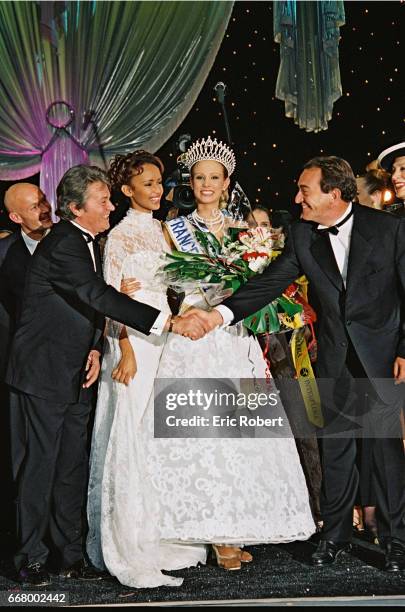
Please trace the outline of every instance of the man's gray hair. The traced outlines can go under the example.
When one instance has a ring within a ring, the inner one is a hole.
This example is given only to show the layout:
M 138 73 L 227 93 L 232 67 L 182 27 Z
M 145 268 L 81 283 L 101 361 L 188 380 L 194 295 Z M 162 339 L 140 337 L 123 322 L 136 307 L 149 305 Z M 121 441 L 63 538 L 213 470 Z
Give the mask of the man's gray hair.
M 71 210 L 69 205 L 74 202 L 79 210 L 84 207 L 87 189 L 90 184 L 97 182 L 105 183 L 110 189 L 111 185 L 106 172 L 96 166 L 78 165 L 71 168 L 65 173 L 57 187 L 57 206 L 56 213 L 61 219 L 68 220 L 75 220 L 75 215 Z

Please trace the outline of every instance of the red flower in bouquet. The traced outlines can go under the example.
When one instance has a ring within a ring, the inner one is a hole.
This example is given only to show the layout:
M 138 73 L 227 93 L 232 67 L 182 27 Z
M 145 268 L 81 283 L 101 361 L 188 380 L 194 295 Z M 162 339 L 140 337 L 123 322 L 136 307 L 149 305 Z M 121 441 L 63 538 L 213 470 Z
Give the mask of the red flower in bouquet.
M 247 252 L 242 255 L 242 259 L 246 261 L 247 261 L 261 257 L 267 258 L 268 256 L 268 254 L 264 252 Z

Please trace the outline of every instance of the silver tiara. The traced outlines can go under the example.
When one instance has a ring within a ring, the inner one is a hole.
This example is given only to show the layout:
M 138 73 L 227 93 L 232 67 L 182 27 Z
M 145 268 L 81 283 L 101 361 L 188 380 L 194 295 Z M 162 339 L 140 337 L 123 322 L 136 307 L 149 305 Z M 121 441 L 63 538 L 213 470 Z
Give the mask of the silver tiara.
M 206 139 L 198 140 L 192 144 L 186 152 L 181 157 L 181 161 L 188 167 L 189 171 L 197 162 L 205 160 L 212 160 L 220 163 L 227 169 L 229 177 L 233 173 L 236 163 L 234 152 L 225 144 L 221 142 L 217 142 L 216 137 L 213 141 L 210 136 Z

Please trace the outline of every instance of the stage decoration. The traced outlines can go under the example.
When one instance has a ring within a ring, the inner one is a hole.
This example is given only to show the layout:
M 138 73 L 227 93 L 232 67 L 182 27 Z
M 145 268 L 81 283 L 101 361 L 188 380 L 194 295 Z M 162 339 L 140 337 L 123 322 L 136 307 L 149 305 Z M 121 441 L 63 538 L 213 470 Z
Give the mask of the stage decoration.
M 114 154 L 142 148 L 155 151 L 169 139 L 191 109 L 209 73 L 223 38 L 233 7 L 233 2 L 211 2 L 207 11 L 207 2 L 160 2 L 154 1 L 116 2 L 43 2 L 0 2 L 0 98 L 2 121 L 0 125 L 0 180 L 22 179 L 41 171 L 40 185 L 53 205 L 56 186 L 65 170 L 78 163 L 94 163 L 103 167 L 104 161 Z M 67 124 L 63 123 L 69 116 L 72 120 Z
M 61 100 L 57 100 L 50 105 L 46 112 L 46 121 L 50 127 L 54 128 L 54 133 L 41 153 L 42 162 L 41 186 L 45 194 L 53 188 L 53 194 L 60 179 L 67 170 L 71 167 L 78 164 L 88 164 L 89 158 L 85 147 L 79 142 L 68 128 L 74 122 L 75 116 L 75 112 L 71 105 Z
M 342 0 L 317 2 L 313 1 L 280 0 L 273 3 L 274 19 L 274 39 L 280 46 L 280 66 L 276 86 L 276 97 L 285 102 L 285 113 L 287 117 L 292 118 L 297 125 L 309 132 L 317 132 L 327 129 L 332 116 L 334 102 L 340 98 L 342 93 L 339 64 L 339 51 L 340 27 L 345 24 L 344 2 Z

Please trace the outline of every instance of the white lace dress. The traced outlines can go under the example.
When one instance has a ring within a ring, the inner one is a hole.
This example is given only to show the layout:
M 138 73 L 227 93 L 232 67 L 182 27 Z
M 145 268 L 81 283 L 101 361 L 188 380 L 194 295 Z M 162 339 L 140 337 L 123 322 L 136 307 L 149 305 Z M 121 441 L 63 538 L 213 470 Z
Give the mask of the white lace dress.
M 206 561 L 206 543 L 256 544 L 269 542 L 276 543 L 308 538 L 314 530 L 305 481 L 293 438 L 275 439 L 153 439 L 153 378 L 265 378 L 265 364 L 257 341 L 237 326 L 215 331 L 196 342 L 174 335 L 146 336 L 128 328 L 128 334 L 136 355 L 138 368 L 136 376 L 128 387 L 113 381 L 110 374 L 120 359 L 118 340 L 121 328 L 119 324 L 109 321 L 92 444 L 88 510 L 89 527 L 88 552 L 93 563 L 100 568 L 104 566 L 125 585 L 139 587 L 181 584 L 181 579 L 162 574 L 161 570 L 181 569 Z M 126 218 L 110 233 L 105 252 L 105 279 L 118 288 L 123 277 L 137 277 L 143 286 L 136 294 L 137 299 L 169 313 L 165 288 L 155 281 L 155 271 L 161 263 L 160 256 L 167 248 L 159 223 L 149 215 L 130 210 Z

